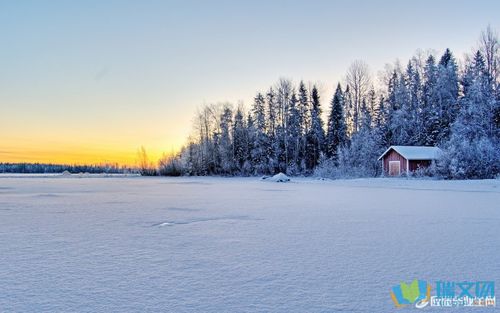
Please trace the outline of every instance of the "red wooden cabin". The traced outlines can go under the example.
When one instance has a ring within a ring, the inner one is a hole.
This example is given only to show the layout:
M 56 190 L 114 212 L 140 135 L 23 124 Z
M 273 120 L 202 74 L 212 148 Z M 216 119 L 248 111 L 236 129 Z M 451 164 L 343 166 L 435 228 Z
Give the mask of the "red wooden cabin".
M 398 176 L 404 173 L 408 174 L 420 168 L 424 168 L 430 166 L 432 162 L 439 158 L 442 150 L 436 147 L 418 146 L 391 146 L 377 159 L 382 161 L 382 171 L 383 175 Z

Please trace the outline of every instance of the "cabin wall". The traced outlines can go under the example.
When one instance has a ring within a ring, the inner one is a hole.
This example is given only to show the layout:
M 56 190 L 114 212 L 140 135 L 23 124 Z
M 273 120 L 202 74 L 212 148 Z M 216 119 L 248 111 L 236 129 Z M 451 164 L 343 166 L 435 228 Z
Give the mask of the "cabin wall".
M 383 159 L 384 169 L 384 174 L 388 176 L 389 170 L 389 161 L 400 161 L 400 170 L 401 174 L 407 173 L 406 172 L 407 160 L 402 156 L 394 150 L 391 150 L 385 155 Z

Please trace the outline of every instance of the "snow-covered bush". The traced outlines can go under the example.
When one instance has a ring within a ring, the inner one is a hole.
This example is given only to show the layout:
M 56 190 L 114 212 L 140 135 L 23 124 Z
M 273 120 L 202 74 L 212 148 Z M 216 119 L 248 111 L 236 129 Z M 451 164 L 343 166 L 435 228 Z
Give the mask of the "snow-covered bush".
M 494 178 L 500 174 L 500 150 L 499 145 L 494 143 L 488 138 L 482 138 L 476 141 L 470 142 L 466 140 L 462 141 L 457 141 L 449 144 L 443 155 L 438 161 L 436 169 L 437 174 L 450 179 L 475 179 Z
M 338 169 L 336 165 L 336 162 L 331 158 L 323 158 L 315 169 L 313 173 L 313 176 L 317 177 L 328 178 L 333 178 L 338 177 Z
M 421 178 L 429 177 L 433 177 L 437 176 L 436 173 L 436 163 L 434 162 L 432 162 L 430 166 L 426 167 L 418 167 L 415 171 L 411 172 L 410 176 L 412 177 Z
M 300 171 L 299 167 L 295 164 L 291 163 L 288 167 L 287 165 L 286 174 L 290 176 L 295 176 L 299 175 L 301 171 Z
M 183 174 L 183 170 L 181 161 L 178 157 L 172 156 L 163 156 L 159 161 L 158 167 L 158 171 L 160 175 L 165 176 L 180 176 Z
M 370 132 L 361 131 L 361 132 L 354 134 L 350 145 L 344 147 L 339 150 L 338 169 L 338 174 L 342 177 L 374 177 L 380 175 L 381 168 L 378 159 L 383 150 L 378 144 Z
M 338 160 L 323 158 L 321 159 L 319 164 L 314 171 L 314 175 L 318 177 L 331 178 L 346 178 L 369 177 L 375 177 L 381 174 L 380 164 L 378 160 L 379 155 L 383 152 L 383 150 L 374 139 L 370 132 L 360 132 L 354 135 L 350 145 L 340 148 L 338 152 Z

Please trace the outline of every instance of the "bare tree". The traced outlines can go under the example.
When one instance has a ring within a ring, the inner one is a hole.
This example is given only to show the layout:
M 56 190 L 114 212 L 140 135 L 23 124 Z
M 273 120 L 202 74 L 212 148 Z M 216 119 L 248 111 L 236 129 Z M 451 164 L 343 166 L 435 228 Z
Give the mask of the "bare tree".
M 486 64 L 486 68 L 490 76 L 490 82 L 494 85 L 498 82 L 500 74 L 500 45 L 497 33 L 489 26 L 481 33 L 479 41 L 479 48 L 481 52 L 485 58 Z
M 280 78 L 279 82 L 275 86 L 277 93 L 277 97 L 276 101 L 278 112 L 277 111 L 278 117 L 277 115 L 278 124 L 282 127 L 285 131 L 287 127 L 287 114 L 289 106 L 290 98 L 293 91 L 293 85 L 290 79 Z
M 368 66 L 363 60 L 357 60 L 352 63 L 347 72 L 346 78 L 346 82 L 349 87 L 352 94 L 352 111 L 352 124 L 353 122 L 352 128 L 354 132 L 357 132 L 359 128 L 359 114 L 361 106 L 363 100 L 367 95 L 371 87 L 371 81 L 370 72 Z
M 142 175 L 150 176 L 155 175 L 155 169 L 153 164 L 149 159 L 146 150 L 143 145 L 138 149 L 137 153 L 138 161 L 138 165 L 141 176 Z
M 285 160 L 285 170 L 288 165 L 289 159 L 289 154 L 288 156 L 289 149 L 288 144 L 289 136 L 288 138 L 289 126 L 288 124 L 289 110 L 292 93 L 294 92 L 293 84 L 290 79 L 280 78 L 279 82 L 276 85 L 277 96 L 276 100 L 277 108 L 277 121 L 278 125 L 280 125 L 279 129 L 280 131 L 278 140 L 284 144 L 284 149 L 283 153 Z

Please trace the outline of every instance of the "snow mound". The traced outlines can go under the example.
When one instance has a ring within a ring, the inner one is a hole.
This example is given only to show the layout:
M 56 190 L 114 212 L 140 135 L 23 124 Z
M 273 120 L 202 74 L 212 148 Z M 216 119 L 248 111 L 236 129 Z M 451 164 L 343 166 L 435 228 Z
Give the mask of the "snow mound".
M 61 175 L 65 177 L 70 177 L 71 175 L 71 173 L 69 171 L 65 170 Z
M 277 174 L 271 177 L 263 177 L 263 179 L 274 182 L 289 182 L 290 180 L 290 178 L 286 175 L 285 174 L 280 172 L 280 173 Z

